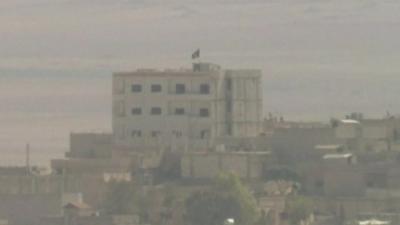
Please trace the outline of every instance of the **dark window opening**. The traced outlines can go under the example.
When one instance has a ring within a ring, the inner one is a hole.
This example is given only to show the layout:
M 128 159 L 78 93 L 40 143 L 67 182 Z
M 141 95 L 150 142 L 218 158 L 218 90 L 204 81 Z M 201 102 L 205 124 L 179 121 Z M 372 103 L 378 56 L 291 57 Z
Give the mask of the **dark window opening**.
M 152 86 L 151 84 L 151 92 L 156 93 L 157 92 L 161 92 L 162 90 L 162 89 L 161 85 L 157 84 L 153 84 Z
M 231 123 L 228 123 L 226 128 L 227 134 L 228 135 L 232 135 L 232 127 Z
M 209 109 L 205 108 L 201 108 L 200 111 L 199 115 L 200 113 L 200 117 L 209 117 Z
M 226 104 L 226 110 L 228 113 L 232 112 L 232 102 L 231 101 L 227 101 Z
M 133 84 L 131 87 L 131 91 L 136 93 L 141 92 L 142 92 L 142 86 L 139 84 Z
M 172 132 L 175 137 L 178 138 L 182 137 L 182 132 L 180 131 L 174 131 Z
M 154 107 L 152 108 L 151 109 L 151 115 L 161 115 L 162 113 L 162 109 L 159 107 Z
M 185 113 L 185 109 L 183 108 L 176 108 L 175 111 L 175 115 L 184 115 Z
M 139 130 L 134 130 L 131 132 L 131 136 L 134 137 L 141 137 L 142 135 L 141 131 Z
M 131 111 L 132 115 L 141 115 L 142 113 L 142 109 L 140 108 L 133 108 Z
M 209 131 L 207 130 L 202 130 L 200 134 L 201 139 L 206 139 L 208 137 Z
M 185 87 L 185 85 L 183 84 L 176 84 L 176 94 L 184 94 L 186 90 Z
M 151 136 L 154 138 L 159 137 L 161 133 L 160 131 L 152 131 Z
M 232 88 L 232 82 L 231 78 L 227 78 L 226 81 L 226 88 L 227 90 L 231 90 Z
M 200 93 L 203 94 L 209 94 L 210 92 L 210 86 L 207 84 L 201 84 L 200 87 Z

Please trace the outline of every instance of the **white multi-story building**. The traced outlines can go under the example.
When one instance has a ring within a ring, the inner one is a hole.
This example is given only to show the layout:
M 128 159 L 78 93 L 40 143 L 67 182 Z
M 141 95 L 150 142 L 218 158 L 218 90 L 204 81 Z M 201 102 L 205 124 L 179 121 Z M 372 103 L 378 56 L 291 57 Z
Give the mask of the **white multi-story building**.
M 174 150 L 201 150 L 213 146 L 213 140 L 218 137 L 240 137 L 257 136 L 261 130 L 262 107 L 262 86 L 260 70 L 223 70 L 217 65 L 206 63 L 195 63 L 192 70 L 167 70 L 163 71 L 151 70 L 139 70 L 132 72 L 118 72 L 113 75 L 113 121 L 114 141 L 117 146 L 126 147 L 136 150 L 147 150 L 168 148 Z

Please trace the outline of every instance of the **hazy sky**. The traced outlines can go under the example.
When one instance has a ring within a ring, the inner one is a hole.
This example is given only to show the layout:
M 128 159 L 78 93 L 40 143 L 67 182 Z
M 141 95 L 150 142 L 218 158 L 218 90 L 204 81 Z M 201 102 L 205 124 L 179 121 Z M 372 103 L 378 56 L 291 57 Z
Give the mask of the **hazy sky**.
M 109 70 L 116 70 L 141 66 L 174 67 L 190 63 L 189 58 L 191 51 L 198 47 L 202 49 L 203 60 L 217 61 L 227 66 L 257 66 L 271 72 L 266 75 L 309 72 L 339 73 L 344 71 L 365 72 L 398 72 L 400 27 L 400 2 L 393 0 L 205 0 L 200 1 L 190 0 L 32 0 L 1 0 L 0 5 L 0 68 L 73 68 L 82 69 L 103 68 Z
M 41 157 L 47 160 L 49 151 L 59 155 L 68 148 L 68 135 L 70 131 L 95 129 L 110 130 L 111 71 L 128 70 L 143 67 L 173 68 L 191 66 L 190 54 L 197 48 L 201 48 L 202 60 L 218 63 L 225 67 L 242 67 L 259 68 L 264 71 L 264 110 L 283 114 L 296 119 L 327 119 L 331 116 L 340 116 L 347 112 L 362 111 L 372 115 L 383 115 L 387 109 L 394 113 L 400 113 L 400 105 L 397 101 L 400 83 L 400 3 L 395 0 L 171 0 L 0 0 L 0 148 L 12 154 L 23 151 L 24 143 L 31 142 L 38 152 L 42 149 L 46 150 Z M 21 156 L 14 159 L 20 163 Z

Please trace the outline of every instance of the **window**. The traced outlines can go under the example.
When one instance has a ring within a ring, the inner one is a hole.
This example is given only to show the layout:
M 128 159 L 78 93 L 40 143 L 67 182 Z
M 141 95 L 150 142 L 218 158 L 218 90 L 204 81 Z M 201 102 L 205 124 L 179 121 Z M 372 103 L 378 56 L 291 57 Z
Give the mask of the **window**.
M 139 84 L 133 84 L 131 87 L 131 91 L 136 93 L 141 92 L 142 92 L 142 86 Z
M 159 137 L 161 134 L 161 132 L 159 131 L 152 131 L 151 134 L 152 137 L 155 138 Z
M 175 137 L 178 138 L 182 137 L 182 132 L 180 131 L 174 131 L 172 132 Z
M 205 139 L 208 138 L 209 134 L 209 131 L 207 130 L 202 130 L 200 134 L 201 139 Z
M 114 88 L 114 93 L 117 94 L 123 94 L 125 91 L 125 80 L 122 78 L 118 79 L 116 79 L 115 82 L 114 86 L 113 90 Z
M 115 101 L 113 108 L 115 114 L 120 117 L 124 117 L 126 114 L 124 101 Z
M 176 84 L 176 94 L 184 94 L 186 90 L 185 89 L 185 85 L 183 84 Z
M 162 113 L 162 109 L 159 107 L 152 107 L 151 110 L 151 115 L 161 115 Z
M 141 115 L 142 113 L 142 109 L 140 108 L 132 108 L 131 112 L 133 116 L 134 115 Z
M 132 138 L 137 137 L 141 137 L 142 135 L 141 131 L 139 130 L 132 130 L 131 135 L 131 137 L 134 137 Z
M 226 129 L 227 135 L 231 136 L 232 134 L 232 124 L 231 123 L 227 123 Z
M 152 86 L 151 84 L 151 92 L 154 93 L 161 92 L 162 90 L 162 89 L 161 85 L 157 84 L 153 84 Z
M 207 84 L 201 84 L 200 87 L 200 94 L 209 94 L 210 92 L 210 86 Z
M 227 90 L 231 90 L 232 88 L 232 79 L 231 78 L 227 78 L 226 81 L 226 86 Z
M 175 115 L 184 115 L 185 113 L 185 109 L 183 108 L 176 108 L 175 111 Z
M 209 109 L 207 108 L 201 108 L 199 113 L 200 117 L 209 117 Z
M 232 104 L 231 100 L 228 100 L 226 103 L 226 111 L 229 113 L 233 112 L 232 111 Z

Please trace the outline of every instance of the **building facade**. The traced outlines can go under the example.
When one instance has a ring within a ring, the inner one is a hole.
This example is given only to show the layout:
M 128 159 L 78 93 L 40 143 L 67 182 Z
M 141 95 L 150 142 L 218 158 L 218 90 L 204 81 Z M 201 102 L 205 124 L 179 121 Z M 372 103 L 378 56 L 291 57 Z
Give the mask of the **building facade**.
M 261 130 L 262 104 L 261 70 L 223 70 L 217 65 L 206 63 L 195 63 L 192 70 L 139 70 L 132 72 L 113 73 L 113 121 L 114 141 L 117 146 L 129 148 L 135 150 L 147 150 L 168 149 L 182 151 L 190 149 L 203 150 L 212 147 L 214 138 L 227 136 L 238 137 L 257 136 Z

